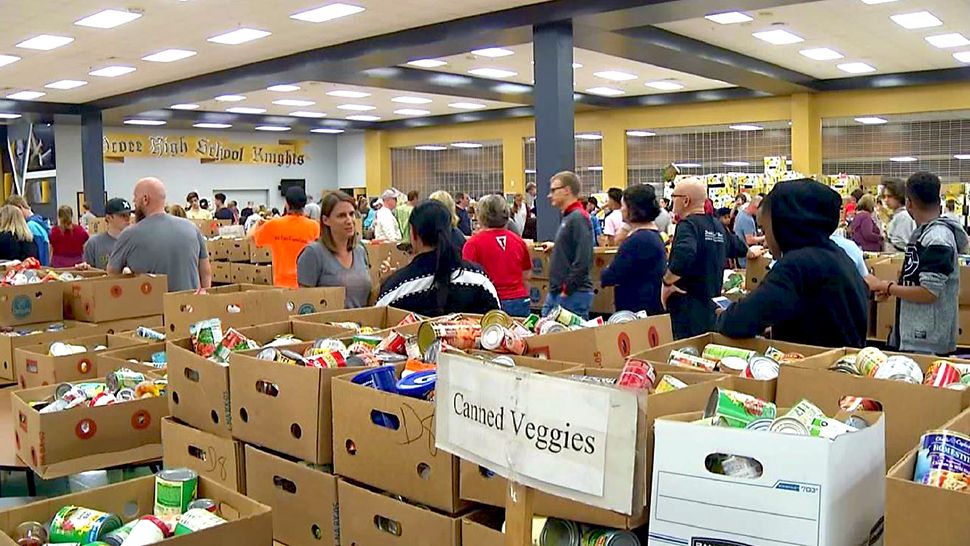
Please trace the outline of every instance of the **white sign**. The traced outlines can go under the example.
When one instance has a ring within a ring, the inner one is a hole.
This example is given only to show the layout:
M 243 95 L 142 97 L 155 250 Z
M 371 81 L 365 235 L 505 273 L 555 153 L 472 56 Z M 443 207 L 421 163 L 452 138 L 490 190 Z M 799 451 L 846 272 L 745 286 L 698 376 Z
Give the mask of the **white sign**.
M 632 514 L 638 409 L 636 394 L 624 390 L 540 374 L 522 368 L 506 368 L 463 356 L 444 354 L 439 359 L 436 392 L 436 444 L 438 448 L 491 470 L 502 476 L 540 491 L 625 514 Z

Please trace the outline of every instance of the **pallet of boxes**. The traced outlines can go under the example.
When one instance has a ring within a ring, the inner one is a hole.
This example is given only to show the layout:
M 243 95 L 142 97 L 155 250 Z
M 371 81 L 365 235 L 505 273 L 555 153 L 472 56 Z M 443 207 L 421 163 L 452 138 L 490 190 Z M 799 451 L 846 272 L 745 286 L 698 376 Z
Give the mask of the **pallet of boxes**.
M 251 284 L 273 286 L 272 256 L 268 247 L 258 248 L 251 239 L 246 238 L 242 226 L 221 226 L 216 234 L 206 239 L 206 246 L 212 262 L 212 281 L 214 285 L 235 284 Z
M 528 283 L 530 306 L 533 310 L 541 308 L 550 289 L 549 284 L 549 269 L 551 254 L 551 250 L 547 252 L 540 244 L 529 244 L 529 251 L 532 264 L 531 276 Z

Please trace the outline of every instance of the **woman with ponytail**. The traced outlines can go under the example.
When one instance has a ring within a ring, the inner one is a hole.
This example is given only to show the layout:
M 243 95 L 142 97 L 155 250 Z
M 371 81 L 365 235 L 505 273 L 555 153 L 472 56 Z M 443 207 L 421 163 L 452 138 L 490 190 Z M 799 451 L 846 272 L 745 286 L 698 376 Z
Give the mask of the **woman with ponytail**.
M 72 207 L 64 205 L 58 208 L 58 225 L 51 230 L 50 237 L 50 243 L 53 250 L 51 266 L 57 268 L 69 268 L 83 262 L 83 248 L 89 237 L 88 233 L 78 224 L 74 222 L 74 213 Z
M 415 256 L 409 265 L 395 273 L 382 286 L 377 306 L 392 306 L 432 317 L 452 313 L 483 313 L 500 307 L 499 299 L 493 283 L 479 266 L 462 260 L 460 252 L 452 239 L 452 212 L 438 201 L 425 200 L 415 207 L 409 220 L 410 230 L 410 242 Z

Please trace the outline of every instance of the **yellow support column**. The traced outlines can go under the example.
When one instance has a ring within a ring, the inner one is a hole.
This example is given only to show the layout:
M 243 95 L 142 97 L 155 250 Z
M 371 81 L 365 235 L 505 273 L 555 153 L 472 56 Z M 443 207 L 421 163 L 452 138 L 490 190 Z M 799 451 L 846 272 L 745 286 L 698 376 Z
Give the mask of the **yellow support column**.
M 792 146 L 792 166 L 793 170 L 809 176 L 818 174 L 822 174 L 822 152 L 821 119 L 814 95 L 807 93 L 798 93 L 791 96 Z
M 525 168 L 524 143 L 521 137 L 517 134 L 503 136 L 502 140 L 503 144 L 503 190 L 505 194 L 509 194 L 524 193 Z
M 367 195 L 371 197 L 378 196 L 382 191 L 391 187 L 390 149 L 387 142 L 387 135 L 382 131 L 365 131 L 365 175 Z
M 603 129 L 602 151 L 603 167 L 603 191 L 611 187 L 626 188 L 628 176 L 627 147 L 625 129 L 620 124 L 611 124 Z

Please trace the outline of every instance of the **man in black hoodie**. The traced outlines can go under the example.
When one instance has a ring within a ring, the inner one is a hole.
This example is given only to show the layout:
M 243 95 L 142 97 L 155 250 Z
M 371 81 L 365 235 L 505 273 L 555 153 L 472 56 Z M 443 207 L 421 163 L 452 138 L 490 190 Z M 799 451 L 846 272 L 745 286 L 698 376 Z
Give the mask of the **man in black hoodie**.
M 867 287 L 844 251 L 829 239 L 840 219 L 841 200 L 837 193 L 826 186 L 809 178 L 778 183 L 762 203 L 759 218 L 765 233 L 766 243 L 777 261 L 756 290 L 721 314 L 717 322 L 717 330 L 728 337 L 748 338 L 763 334 L 770 327 L 773 338 L 790 342 L 826 347 L 863 347 L 866 342 L 868 301 Z

